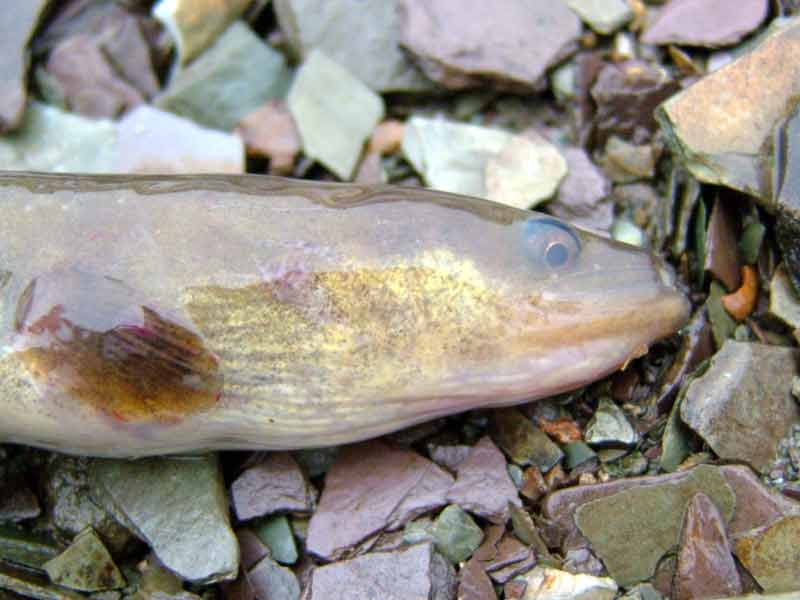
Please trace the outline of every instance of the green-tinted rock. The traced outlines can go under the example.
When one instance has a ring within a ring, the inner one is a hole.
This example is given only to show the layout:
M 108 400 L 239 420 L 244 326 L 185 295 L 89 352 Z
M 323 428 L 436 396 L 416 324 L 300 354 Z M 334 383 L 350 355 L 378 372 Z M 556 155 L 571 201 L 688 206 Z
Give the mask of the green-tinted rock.
M 678 544 L 684 511 L 691 497 L 701 491 L 711 498 L 727 522 L 732 517 L 735 498 L 733 492 L 716 468 L 702 465 L 697 467 L 685 478 L 680 481 L 634 487 L 609 496 L 588 502 L 576 509 L 575 522 L 582 533 L 589 539 L 592 549 L 604 563 L 611 576 L 622 586 L 629 586 L 652 576 L 660 558 Z
M 630 21 L 633 16 L 633 10 L 626 0 L 565 0 L 566 4 L 581 17 L 584 22 L 597 32 L 603 34 L 608 34 L 612 33 Z
M 408 545 L 430 541 L 434 541 L 433 534 L 433 521 L 426 517 L 424 517 L 410 522 L 405 525 L 403 533 L 403 539 Z
M 598 408 L 587 424 L 584 439 L 589 444 L 603 446 L 630 446 L 638 442 L 638 436 L 622 410 L 610 398 L 604 397 L 599 400 Z
M 434 85 L 416 67 L 399 47 L 398 0 L 361 0 L 356 9 L 349 0 L 274 0 L 273 5 L 281 28 L 295 52 L 303 58 L 314 49 L 319 49 L 367 85 L 378 92 L 399 91 L 420 91 L 434 89 Z
M 585 443 L 581 441 L 569 442 L 562 447 L 565 455 L 564 466 L 567 469 L 572 469 L 589 461 L 597 458 L 596 453 Z
M 76 537 L 68 548 L 58 556 L 47 562 L 44 568 L 52 582 L 74 590 L 93 592 L 120 588 L 124 586 L 125 582 L 107 549 L 91 528 L 87 528 Z
M 561 449 L 543 432 L 538 428 L 520 411 L 514 408 L 494 410 L 492 421 L 492 436 L 495 442 L 508 454 L 512 461 L 520 465 L 535 465 L 543 472 L 547 472 L 561 460 L 564 455 Z
M 728 340 L 712 358 L 707 371 L 688 385 L 680 410 L 683 421 L 702 437 L 715 453 L 722 459 L 748 463 L 761 472 L 767 472 L 776 458 L 780 440 L 790 434 L 792 424 L 800 425 L 800 408 L 791 393 L 793 377 L 797 375 L 800 351 L 792 348 Z
M 0 170 L 109 173 L 116 162 L 117 151 L 116 147 L 117 133 L 114 125 L 111 121 L 89 119 L 32 101 L 28 106 L 21 128 L 13 133 L 0 137 Z
M 246 24 L 238 21 L 229 26 L 210 48 L 176 76 L 163 93 L 155 100 L 157 106 L 206 126 L 226 131 L 232 131 L 239 121 L 249 113 L 260 107 L 269 100 L 284 97 L 288 88 L 290 76 L 283 56 L 260 40 Z
M 800 520 L 799 516 L 789 516 L 761 529 L 752 531 L 737 539 L 734 545 L 734 553 L 767 593 L 790 592 L 800 590 Z
M 298 553 L 293 533 L 287 517 L 284 515 L 279 515 L 268 519 L 262 523 L 255 526 L 253 529 L 257 536 L 269 547 L 272 557 L 277 561 L 283 564 L 294 564 L 298 558 Z
M 298 71 L 288 96 L 288 105 L 299 131 L 306 156 L 315 159 L 343 180 L 349 180 L 361 155 L 365 142 L 384 115 L 384 106 L 381 98 L 343 67 L 318 50 L 313 50 Z
M 3 526 L 0 530 L 0 560 L 16 564 L 33 569 L 42 569 L 43 565 L 58 554 L 58 548 L 53 543 L 46 539 L 16 528 Z
M 53 454 L 45 471 L 45 488 L 49 517 L 60 538 L 64 540 L 72 540 L 88 527 L 96 531 L 103 540 L 112 554 L 121 553 L 134 538 L 133 534 L 123 526 L 107 511 L 94 502 L 90 495 L 88 469 L 91 459 L 57 454 Z
M 660 458 L 660 466 L 667 472 L 672 472 L 678 469 L 683 460 L 687 458 L 691 452 L 690 439 L 691 432 L 680 419 L 680 406 L 683 400 L 686 388 L 682 388 L 671 410 L 662 438 L 662 452 Z
M 784 267 L 779 267 L 775 272 L 770 284 L 770 303 L 769 305 L 770 313 L 777 317 L 794 329 L 800 328 L 800 299 L 792 286 Z
M 754 265 L 758 259 L 761 249 L 766 231 L 766 227 L 762 224 L 758 222 L 754 222 L 746 227 L 741 237 L 739 244 L 743 261 L 747 264 Z
M 456 505 L 449 505 L 440 514 L 434 522 L 432 532 L 437 550 L 453 563 L 457 564 L 468 559 L 481 543 L 484 536 L 483 532 L 474 521 L 469 514 Z
M 758 41 L 753 49 L 727 65 L 707 75 L 683 91 L 673 96 L 657 109 L 656 116 L 673 151 L 693 175 L 704 182 L 728 186 L 767 200 L 770 194 L 769 159 L 764 153 L 775 127 L 792 109 L 800 92 L 800 73 L 792 69 L 785 69 L 783 65 L 796 63 L 800 58 L 800 19 L 793 18 Z
M 85 600 L 86 596 L 61 587 L 52 585 L 42 576 L 30 572 L 17 569 L 0 562 L 0 596 L 4 589 L 24 597 L 36 598 L 40 600 Z
M 646 243 L 646 237 L 642 229 L 626 218 L 615 218 L 610 232 L 613 239 L 632 245 L 643 247 Z
M 721 298 L 727 293 L 724 287 L 716 281 L 712 281 L 710 285 L 710 289 L 706 304 L 707 313 L 711 324 L 713 337 L 717 347 L 720 349 L 726 340 L 733 337 L 736 327 L 736 322 L 728 313 L 722 304 Z
M 552 196 L 567 172 L 566 160 L 552 144 L 539 136 L 520 136 L 498 129 L 413 116 L 406 125 L 402 146 L 404 156 L 424 178 L 428 186 L 439 190 L 481 197 L 520 208 L 528 208 Z
M 134 461 L 97 460 L 92 463 L 90 474 L 92 496 L 149 544 L 162 563 L 186 580 L 198 582 L 211 582 L 234 577 L 237 573 L 239 557 L 237 540 L 229 525 L 228 503 L 216 454 L 183 457 L 145 459 Z

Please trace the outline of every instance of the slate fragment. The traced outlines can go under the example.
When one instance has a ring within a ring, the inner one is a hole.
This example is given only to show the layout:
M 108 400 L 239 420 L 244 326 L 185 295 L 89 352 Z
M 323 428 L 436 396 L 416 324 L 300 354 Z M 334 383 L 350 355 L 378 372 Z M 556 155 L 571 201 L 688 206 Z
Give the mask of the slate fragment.
M 674 153 L 694 176 L 702 181 L 734 188 L 767 201 L 770 196 L 769 157 L 763 151 L 776 126 L 793 108 L 800 90 L 800 73 L 784 68 L 784 64 L 792 64 L 800 60 L 800 19 L 787 19 L 782 26 L 769 33 L 748 52 L 727 65 L 711 73 L 667 101 L 656 112 L 656 116 Z
M 274 600 L 299 600 L 301 591 L 297 577 L 291 570 L 278 564 L 275 560 L 267 556 L 247 572 L 247 580 L 253 591 L 256 598 Z
M 600 70 L 591 88 L 591 95 L 597 106 L 593 122 L 594 140 L 598 146 L 604 146 L 610 135 L 615 135 L 633 144 L 645 144 L 658 127 L 652 111 L 679 89 L 679 85 L 662 67 L 638 60 L 632 60 L 619 64 L 605 64 Z
M 727 536 L 725 520 L 709 497 L 702 493 L 697 493 L 691 498 L 685 513 L 677 557 L 677 568 L 673 585 L 673 596 L 674 600 L 685 600 L 738 595 L 742 593 L 742 584 L 731 551 L 731 547 Z
M 209 173 L 243 173 L 245 166 L 244 148 L 240 139 L 234 135 L 201 126 L 187 119 L 148 105 L 142 105 L 129 112 L 117 123 L 118 149 L 114 171 L 122 173 L 158 174 L 172 173 L 177 174 Z
M 538 134 L 517 135 L 498 129 L 414 116 L 406 124 L 402 147 L 405 157 L 423 177 L 428 186 L 439 190 L 481 197 L 520 208 L 528 208 L 553 195 L 567 171 L 567 164 L 557 149 Z
M 501 3 L 488 4 L 479 0 L 465 0 L 455 4 L 447 0 L 400 0 L 401 43 L 408 49 L 427 76 L 450 89 L 461 89 L 489 84 L 499 89 L 533 90 L 539 87 L 546 70 L 568 56 L 575 50 L 581 30 L 580 19 L 560 0 L 551 0 L 547 2 L 526 2 L 522 0 L 511 0 Z
M 602 397 L 599 401 L 598 406 L 586 426 L 584 437 L 586 443 L 596 446 L 632 446 L 638 441 L 638 435 L 622 410 L 610 398 Z
M 348 0 L 274 0 L 273 6 L 282 31 L 296 54 L 304 59 L 313 49 L 320 49 L 329 57 L 371 88 L 379 92 L 417 92 L 434 90 L 435 86 L 413 63 L 399 45 L 400 29 L 398 0 L 369 0 L 358 2 L 357 10 Z
M 496 600 L 497 596 L 491 581 L 479 562 L 474 557 L 463 565 L 459 572 L 459 582 L 457 596 L 459 600 Z
M 384 115 L 384 105 L 382 99 L 343 67 L 328 57 L 320 50 L 314 50 L 308 56 L 296 74 L 288 95 L 288 105 L 298 127 L 305 155 L 319 162 L 343 180 L 350 180 L 363 149 L 364 144 Z
M 155 105 L 208 127 L 230 132 L 242 118 L 271 99 L 284 97 L 289 86 L 290 75 L 283 55 L 271 48 L 258 38 L 246 24 L 238 21 L 230 25 L 217 39 L 213 45 L 187 67 L 176 75 L 165 90 L 155 100 Z
M 652 178 L 655 173 L 656 162 L 658 158 L 657 150 L 651 144 L 631 144 L 616 135 L 612 135 L 607 139 L 601 163 L 606 174 L 614 183 L 630 183 L 638 180 Z
M 706 493 L 719 508 L 726 520 L 731 518 L 735 503 L 734 493 L 716 468 L 700 465 L 688 473 L 685 478 L 672 480 L 666 479 L 651 485 L 640 485 L 623 490 L 609 496 L 588 501 L 576 509 L 575 522 L 583 535 L 589 539 L 591 548 L 604 563 L 611 577 L 622 586 L 629 586 L 652 576 L 659 561 L 665 553 L 677 545 L 679 538 L 684 511 L 693 495 L 698 492 Z
M 163 564 L 186 580 L 197 582 L 212 582 L 235 577 L 239 563 L 238 542 L 228 523 L 228 503 L 216 454 L 178 458 L 156 458 L 131 461 L 93 460 L 90 471 L 91 495 L 125 524 L 150 546 Z
M 0 15 L 0 83 L 0 134 L 16 129 L 21 125 L 27 102 L 27 75 L 30 58 L 28 44 L 40 19 L 51 2 L 47 0 L 6 0 Z
M 297 156 L 301 149 L 301 140 L 297 127 L 285 101 L 276 99 L 268 102 L 244 117 L 237 126 L 235 132 L 244 142 L 249 156 L 265 157 L 270 159 L 270 174 L 287 176 L 291 173 Z
M 714 278 L 723 283 L 730 293 L 742 285 L 741 266 L 738 245 L 740 225 L 738 216 L 730 198 L 720 195 L 715 201 L 712 209 L 707 228 L 706 238 L 704 267 Z
M 371 553 L 352 559 L 318 567 L 312 573 L 307 594 L 308 600 L 351 600 L 355 598 L 379 598 L 383 600 L 406 600 L 410 598 L 437 600 L 455 600 L 456 580 L 454 569 L 443 558 L 434 551 L 432 543 L 423 543 L 392 552 Z
M 739 0 L 733 3 L 723 0 L 670 0 L 658 13 L 641 37 L 642 43 L 651 44 L 666 45 L 670 44 L 716 48 L 735 44 L 757 28 L 767 15 L 769 7 L 767 0 Z
M 517 408 L 506 408 L 493 411 L 491 426 L 492 437 L 514 462 L 523 466 L 531 464 L 539 468 L 541 472 L 546 472 L 553 468 L 563 457 L 563 453 L 557 445 L 551 441 L 547 435 L 538 428 Z
M 718 353 L 714 355 L 705 374 L 690 383 L 681 407 L 681 418 L 702 437 L 720 458 L 748 462 L 761 471 L 767 470 L 776 456 L 779 441 L 788 434 L 793 423 L 800 423 L 800 407 L 791 394 L 792 376 L 797 375 L 800 351 L 791 348 L 727 340 Z
M 56 108 L 35 102 L 30 102 L 21 127 L 13 133 L 0 138 L 0 169 L 6 170 L 99 173 L 113 172 L 117 157 L 117 130 L 110 121 L 98 121 L 71 114 Z
M 22 477 L 11 476 L 6 474 L 0 468 L 0 523 L 10 522 L 15 523 L 38 517 L 42 511 L 37 497 L 27 485 Z
M 735 553 L 737 557 L 767 593 L 796 592 L 800 587 L 800 545 L 796 542 L 800 537 L 800 515 L 786 517 L 768 526 L 751 531 L 737 539 L 735 543 Z
M 778 214 L 775 228 L 777 241 L 782 252 L 786 268 L 796 291 L 800 294 L 800 103 L 798 103 L 790 115 L 776 129 L 773 141 L 772 180 L 772 203 Z
M 297 562 L 298 558 L 298 552 L 294 537 L 294 535 L 286 515 L 276 515 L 254 526 L 254 532 L 269 548 L 271 557 L 281 564 L 293 564 Z
M 43 565 L 45 571 L 53 583 L 72 589 L 87 592 L 94 592 L 121 588 L 125 586 L 125 581 L 108 551 L 98 536 L 91 528 L 87 528 L 79 534 L 63 552 Z
M 60 42 L 50 53 L 47 63 L 47 72 L 54 77 L 64 95 L 68 108 L 72 111 L 91 118 L 113 118 L 145 102 L 144 98 L 138 90 L 117 75 L 97 42 L 89 35 L 75 35 Z
M 245 520 L 278 512 L 312 512 L 314 505 L 313 493 L 307 480 L 297 464 L 288 452 L 271 452 L 259 463 L 248 468 L 238 476 L 231 486 L 231 495 L 232 503 L 238 519 Z
M 45 577 L 28 571 L 10 566 L 0 562 L 0 595 L 4 595 L 3 589 L 23 597 L 31 597 L 40 600 L 84 600 L 87 596 L 58 586 L 51 585 Z M 7 599 L 18 598 L 16 596 L 9 594 Z
M 483 532 L 469 515 L 457 505 L 448 505 L 439 515 L 433 523 L 431 534 L 439 552 L 453 563 L 457 564 L 468 559 L 479 546 L 484 536 Z
M 521 506 L 517 490 L 508 474 L 505 458 L 487 435 L 474 445 L 465 460 L 458 465 L 456 481 L 447 493 L 447 501 L 458 505 L 472 513 L 498 524 L 505 523 L 509 517 L 509 503 Z
M 492 580 L 497 583 L 502 584 L 519 574 L 530 570 L 536 563 L 536 557 L 532 548 L 523 544 L 514 536 L 506 533 L 503 526 L 495 525 L 487 528 L 483 542 L 473 555 L 473 560 L 478 560 L 483 570 L 488 573 Z
M 59 549 L 48 536 L 35 535 L 13 526 L 1 525 L 0 530 L 0 564 L 7 563 L 41 571 L 43 564 L 58 555 Z
M 625 0 L 565 0 L 566 4 L 580 16 L 583 21 L 598 33 L 607 35 L 614 32 L 633 18 L 634 14 L 630 4 Z
M 547 205 L 547 211 L 554 216 L 567 220 L 579 226 L 601 231 L 609 231 L 613 217 L 613 205 L 608 198 L 611 188 L 610 183 L 601 169 L 593 163 L 586 151 L 578 147 L 567 147 L 560 150 L 567 163 L 567 174 L 559 186 L 557 194 Z
M 447 492 L 453 484 L 453 477 L 435 464 L 412 451 L 394 448 L 379 440 L 343 447 L 335 463 L 326 476 L 324 489 L 316 511 L 311 519 L 306 543 L 307 551 L 321 558 L 333 560 L 347 553 L 351 547 L 373 537 L 381 531 L 396 529 L 418 516 L 445 505 Z M 343 513 L 349 516 L 344 522 L 340 517 Z
M 216 0 L 161 0 L 152 8 L 152 13 L 172 35 L 176 46 L 178 64 L 182 65 L 190 62 L 212 44 L 217 38 L 230 24 L 243 15 L 252 0 L 227 0 L 223 2 Z
M 770 285 L 770 291 L 769 312 L 794 329 L 800 328 L 800 298 L 791 285 L 790 281 L 785 268 L 783 266 L 779 266 L 773 275 Z

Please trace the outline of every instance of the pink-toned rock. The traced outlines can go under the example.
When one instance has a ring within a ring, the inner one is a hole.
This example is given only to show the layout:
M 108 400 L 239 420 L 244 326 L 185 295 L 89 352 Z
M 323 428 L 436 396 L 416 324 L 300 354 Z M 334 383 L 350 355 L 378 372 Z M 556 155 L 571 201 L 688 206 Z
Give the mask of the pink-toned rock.
M 278 512 L 309 512 L 313 510 L 314 502 L 313 492 L 302 471 L 288 452 L 275 452 L 269 454 L 262 462 L 245 470 L 233 483 L 231 487 L 232 504 L 239 519 L 246 520 Z
M 64 94 L 68 105 L 71 110 L 85 116 L 99 118 L 113 118 L 134 107 L 144 103 L 144 98 L 138 90 L 118 76 L 103 53 L 96 40 L 87 35 L 79 34 L 64 40 L 53 49 L 47 63 L 47 71 L 56 79 Z
M 313 572 L 304 598 L 311 600 L 349 600 L 362 599 L 389 600 L 434 599 L 450 600 L 455 597 L 456 579 L 453 569 L 442 556 L 434 552 L 432 543 L 423 543 L 392 552 L 376 552 L 316 568 Z
M 326 476 L 324 489 L 318 507 L 309 524 L 307 550 L 312 554 L 327 560 L 335 560 L 347 554 L 355 545 L 362 544 L 360 551 L 368 550 L 377 534 L 385 530 L 397 529 L 416 517 L 447 504 L 446 495 L 453 483 L 453 477 L 435 464 L 412 451 L 393 447 L 381 441 L 374 441 L 345 447 Z
M 457 596 L 458 600 L 496 600 L 497 596 L 491 581 L 480 563 L 473 557 L 462 566 L 459 573 L 459 583 Z
M 577 147 L 562 148 L 562 153 L 568 165 L 568 174 L 561 183 L 556 197 L 546 205 L 549 213 L 580 226 L 602 231 L 609 231 L 613 220 L 613 204 L 608 197 L 612 186 L 601 169 L 593 163 L 586 151 Z
M 489 437 L 485 436 L 476 443 L 465 460 L 458 466 L 456 482 L 447 494 L 448 502 L 457 504 L 466 510 L 497 524 L 505 523 L 509 517 L 509 503 L 521 506 L 517 489 L 508 474 L 505 458 Z
M 301 149 L 302 143 L 294 120 L 284 100 L 271 100 L 256 110 L 245 116 L 236 128 L 235 133 L 241 137 L 244 142 L 249 155 L 270 158 L 270 173 L 276 175 L 287 175 L 291 173 L 297 156 Z
M 693 496 L 685 512 L 677 560 L 677 567 L 673 583 L 673 599 L 678 600 L 688 600 L 734 596 L 742 594 L 742 586 L 732 554 L 725 527 L 725 522 L 719 511 L 709 497 L 701 492 Z
M 536 563 L 536 558 L 531 548 L 523 544 L 514 536 L 505 532 L 505 527 L 501 525 L 494 525 L 486 528 L 484 540 L 473 555 L 473 560 L 478 560 L 482 568 L 496 583 L 503 584 L 517 575 L 531 569 Z
M 401 28 L 401 42 L 412 54 L 427 76 L 451 89 L 459 89 L 492 83 L 500 88 L 535 89 L 548 68 L 562 60 L 576 49 L 581 30 L 581 20 L 560 0 L 549 0 L 545 2 L 532 2 L 525 0 L 506 0 L 489 4 L 482 0 L 400 0 Z
M 737 0 L 733 3 L 729 0 L 671 0 L 660 12 L 641 37 L 643 43 L 663 45 L 672 44 L 694 46 L 717 47 L 735 44 L 748 34 L 756 29 L 766 16 L 769 8 L 768 0 Z

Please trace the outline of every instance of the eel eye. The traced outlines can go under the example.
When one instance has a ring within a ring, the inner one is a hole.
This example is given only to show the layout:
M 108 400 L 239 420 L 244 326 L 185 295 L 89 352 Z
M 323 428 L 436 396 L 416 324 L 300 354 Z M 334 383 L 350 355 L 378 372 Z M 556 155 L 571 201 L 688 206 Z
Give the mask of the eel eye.
M 526 222 L 524 232 L 524 242 L 527 254 L 535 263 L 555 272 L 561 271 L 573 265 L 581 251 L 581 242 L 576 232 L 569 226 L 555 219 L 544 217 L 530 219 Z

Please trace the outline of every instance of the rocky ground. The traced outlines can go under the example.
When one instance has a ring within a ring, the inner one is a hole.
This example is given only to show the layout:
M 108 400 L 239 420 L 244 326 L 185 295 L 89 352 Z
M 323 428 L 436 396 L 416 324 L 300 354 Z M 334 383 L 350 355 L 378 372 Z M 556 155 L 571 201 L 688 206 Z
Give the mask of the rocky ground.
M 6 0 L 0 12 L 0 169 L 136 173 L 253 172 L 319 179 L 423 185 L 541 210 L 666 256 L 690 291 L 695 311 L 686 329 L 616 375 L 569 394 L 505 410 L 475 411 L 353 446 L 286 453 L 225 453 L 129 461 L 71 457 L 18 446 L 0 446 L 0 597 L 123 599 L 386 599 L 707 598 L 800 591 L 800 379 L 798 371 L 800 328 L 800 20 L 796 0 L 546 0 L 272 0 Z

